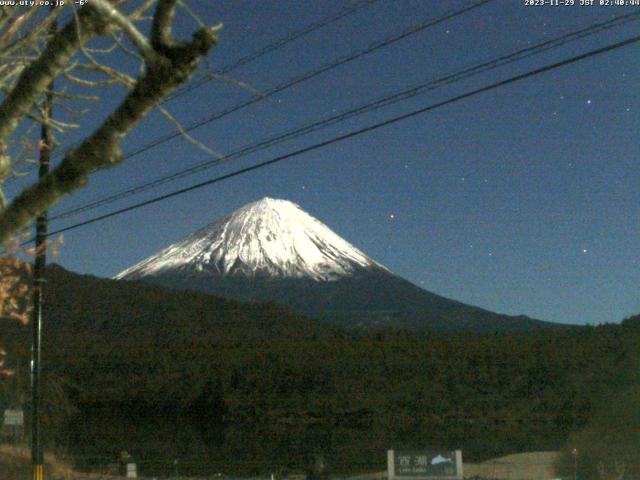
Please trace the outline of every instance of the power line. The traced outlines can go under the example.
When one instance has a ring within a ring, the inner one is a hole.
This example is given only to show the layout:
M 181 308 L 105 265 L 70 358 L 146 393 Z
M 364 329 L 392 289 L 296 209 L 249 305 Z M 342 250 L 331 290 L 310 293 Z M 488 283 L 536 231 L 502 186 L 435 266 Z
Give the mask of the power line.
M 640 36 L 635 36 L 628 39 L 579 55 L 511 77 L 428 106 L 410 112 L 328 140 L 314 144 L 251 166 L 202 182 L 117 210 L 113 211 L 73 225 L 50 232 L 48 236 L 55 235 L 97 222 L 112 217 L 189 192 L 231 178 L 275 164 L 291 158 L 335 144 L 344 140 L 365 134 L 387 126 L 457 102 L 546 72 L 624 47 L 640 41 Z
M 346 55 L 273 87 L 258 95 L 206 117 L 181 130 L 160 137 L 124 155 L 122 161 L 131 158 L 162 144 L 172 140 L 212 122 L 283 91 L 334 69 L 342 65 L 349 63 L 410 36 L 468 12 L 495 0 L 478 0 L 465 7 L 455 10 L 451 10 L 442 16 L 424 21 L 418 24 L 411 26 L 400 33 L 374 43 L 363 49 L 356 50 Z M 80 143 L 76 142 L 71 147 Z
M 233 62 L 225 67 L 216 74 L 220 75 L 224 75 L 261 57 L 267 54 L 277 50 L 294 41 L 343 18 L 364 8 L 372 5 L 380 0 L 366 0 L 354 4 L 334 14 L 328 16 L 316 22 L 312 23 L 277 40 Z M 165 101 L 170 101 L 203 85 L 213 80 L 211 77 L 186 86 L 168 97 Z
M 223 162 L 245 156 L 331 125 L 419 95 L 426 92 L 485 72 L 559 47 L 573 41 L 637 20 L 640 16 L 640 11 L 630 14 L 622 15 L 540 43 L 461 70 L 437 79 L 406 89 L 333 116 L 313 122 L 302 127 L 250 144 L 220 158 L 205 161 L 149 182 L 114 193 L 84 205 L 69 209 L 51 218 L 52 221 L 70 217 L 157 187 L 216 166 Z
M 376 3 L 381 0 L 363 0 L 345 8 L 318 21 L 305 26 L 300 29 L 290 33 L 283 37 L 252 52 L 228 65 L 218 72 L 215 73 L 218 75 L 225 75 L 238 68 L 252 62 L 265 55 L 281 48 L 292 42 L 301 38 L 323 27 L 327 26 Z M 191 91 L 213 80 L 213 78 L 207 78 L 194 83 L 174 92 L 161 103 L 170 101 Z M 68 149 L 78 145 L 81 142 L 75 142 L 65 148 Z M 67 22 L 74 14 L 70 14 L 62 21 Z M 15 181 L 16 176 L 9 180 Z M 58 155 L 57 159 L 61 158 L 62 155 Z
M 122 159 L 128 159 L 140 154 L 210 123 L 290 88 L 360 58 L 441 23 L 471 11 L 495 0 L 479 0 L 465 7 L 455 10 L 451 10 L 447 13 L 434 19 L 429 19 L 408 28 L 400 33 L 374 43 L 363 49 L 356 50 L 346 55 L 273 87 L 258 95 L 206 117 L 179 131 L 160 137 L 133 151 L 126 153 Z
M 312 33 L 320 29 L 374 4 L 381 0 L 362 0 L 344 8 L 315 22 L 311 23 L 276 40 L 234 61 L 215 73 L 218 75 L 225 75 L 238 68 L 252 62 L 265 55 L 281 48 L 292 42 Z M 174 92 L 163 101 L 163 103 L 170 101 L 191 91 L 213 80 L 213 78 L 206 78 L 188 85 L 181 89 Z M 72 16 L 70 15 L 65 21 Z

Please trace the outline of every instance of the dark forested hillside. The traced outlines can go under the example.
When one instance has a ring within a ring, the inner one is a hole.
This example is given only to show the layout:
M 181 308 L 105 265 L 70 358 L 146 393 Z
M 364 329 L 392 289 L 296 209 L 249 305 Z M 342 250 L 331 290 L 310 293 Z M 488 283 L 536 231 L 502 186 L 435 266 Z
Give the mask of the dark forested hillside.
M 140 418 L 179 417 L 205 431 L 221 424 L 236 442 L 253 434 L 267 459 L 278 454 L 271 449 L 291 447 L 310 431 L 322 437 L 319 448 L 329 448 L 337 464 L 350 463 L 355 454 L 360 461 L 383 462 L 380 452 L 390 447 L 414 447 L 463 448 L 467 457 L 479 459 L 510 452 L 560 448 L 571 434 L 584 428 L 589 423 L 595 403 L 604 393 L 629 387 L 630 377 L 625 374 L 640 342 L 640 322 L 627 320 L 624 324 L 522 333 L 478 334 L 413 333 L 393 330 L 356 334 L 333 329 L 272 304 L 245 304 L 195 293 L 170 291 L 158 287 L 78 276 L 53 266 L 48 284 L 46 325 L 44 334 L 46 373 L 58 396 L 50 396 L 50 412 L 63 411 L 73 416 L 74 424 L 97 414 Z M 18 354 L 26 364 L 28 329 L 3 326 L 1 342 L 9 347 L 12 362 Z M 266 434 L 256 438 L 255 432 L 273 429 L 293 432 L 279 444 Z M 4 384 L 1 397 L 7 403 L 15 392 Z M 346 442 L 362 446 L 357 454 L 340 446 Z M 340 430 L 344 435 L 330 436 Z
M 398 328 L 419 332 L 450 332 L 471 331 L 479 333 L 532 331 L 537 328 L 565 328 L 566 325 L 533 319 L 523 315 L 515 316 L 500 314 L 443 297 L 420 288 L 406 280 L 380 268 L 356 269 L 353 275 L 333 281 L 318 282 L 310 279 L 228 276 L 211 276 L 210 272 L 184 274 L 180 272 L 163 272 L 152 276 L 142 277 L 142 281 L 174 289 L 187 289 L 244 301 L 276 301 L 312 318 L 348 329 Z

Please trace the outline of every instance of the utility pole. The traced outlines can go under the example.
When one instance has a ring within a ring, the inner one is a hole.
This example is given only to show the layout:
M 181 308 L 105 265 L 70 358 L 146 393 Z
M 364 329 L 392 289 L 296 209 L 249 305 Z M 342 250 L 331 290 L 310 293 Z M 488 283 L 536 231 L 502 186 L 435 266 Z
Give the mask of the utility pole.
M 33 274 L 34 276 L 33 283 L 32 343 L 31 362 L 31 391 L 32 395 L 31 412 L 31 448 L 32 480 L 44 480 L 43 449 L 41 431 L 41 402 L 42 398 L 41 385 L 41 352 L 43 315 L 42 314 L 44 301 L 43 294 L 44 285 L 46 281 L 45 276 L 47 243 L 48 215 L 44 210 L 36 219 L 35 254 Z M 53 91 L 54 85 L 53 81 L 49 84 L 43 103 L 43 116 L 44 120 L 42 124 L 39 145 L 39 180 L 49 173 L 51 152 L 53 145 L 53 137 L 51 128 L 47 121 L 52 118 L 53 106 Z M 54 20 L 49 32 L 52 36 L 57 29 L 57 25 Z

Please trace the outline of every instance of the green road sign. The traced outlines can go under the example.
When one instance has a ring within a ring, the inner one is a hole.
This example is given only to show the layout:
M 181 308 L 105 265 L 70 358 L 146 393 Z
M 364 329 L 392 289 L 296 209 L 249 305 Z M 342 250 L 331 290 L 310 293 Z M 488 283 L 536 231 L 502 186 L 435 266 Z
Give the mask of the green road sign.
M 420 479 L 462 479 L 462 456 L 460 450 L 454 451 L 400 451 L 388 450 L 388 472 L 390 480 L 395 478 L 403 480 Z

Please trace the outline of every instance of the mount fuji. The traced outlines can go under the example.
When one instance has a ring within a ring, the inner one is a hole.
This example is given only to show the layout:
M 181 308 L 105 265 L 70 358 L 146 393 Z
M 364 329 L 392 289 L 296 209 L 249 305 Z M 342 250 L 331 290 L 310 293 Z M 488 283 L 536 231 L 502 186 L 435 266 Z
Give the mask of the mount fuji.
M 386 269 L 344 240 L 320 222 L 289 201 L 265 198 L 241 208 L 228 217 L 218 221 L 200 230 L 119 274 L 115 279 L 136 279 L 178 272 L 182 275 L 206 275 L 227 277 L 287 279 L 307 279 L 319 282 L 332 281 L 353 275 L 357 269 Z
M 391 327 L 419 330 L 458 331 L 526 331 L 538 327 L 558 325 L 520 316 L 506 316 L 448 299 L 422 289 L 396 275 L 339 236 L 325 225 L 302 210 L 297 204 L 284 200 L 265 198 L 240 208 L 229 216 L 213 223 L 118 274 L 116 280 L 139 280 L 172 288 L 189 289 L 241 300 L 270 301 L 287 305 L 312 317 L 349 328 L 368 328 Z

